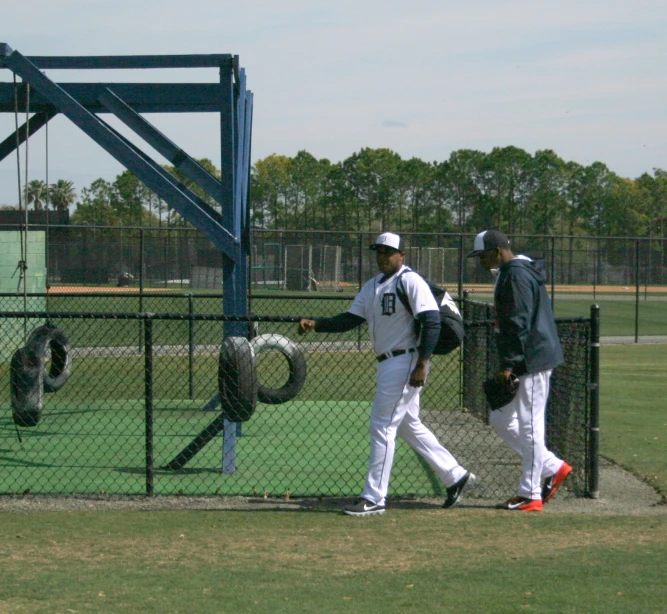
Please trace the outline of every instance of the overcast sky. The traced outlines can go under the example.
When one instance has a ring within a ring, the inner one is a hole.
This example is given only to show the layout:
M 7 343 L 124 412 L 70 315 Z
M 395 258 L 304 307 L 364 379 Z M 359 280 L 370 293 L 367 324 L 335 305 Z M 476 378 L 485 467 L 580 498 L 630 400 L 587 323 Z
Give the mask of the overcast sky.
M 621 176 L 634 178 L 657 167 L 667 170 L 667 5 L 663 0 L 561 0 L 557 2 L 513 0 L 335 0 L 218 0 L 28 0 L 3 3 L 1 41 L 24 55 L 89 55 L 237 53 L 255 97 L 252 152 L 254 161 L 275 153 L 293 156 L 302 148 L 319 158 L 340 161 L 364 147 L 387 147 L 405 158 L 443 161 L 455 150 L 467 148 L 489 152 L 493 147 L 513 145 L 531 152 L 550 148 L 563 158 L 585 164 L 600 161 Z M 73 180 L 78 192 L 99 176 L 111 181 L 123 168 L 65 118 L 57 117 L 49 127 L 49 180 Z M 190 155 L 210 158 L 219 166 L 218 122 L 215 115 L 146 116 Z M 53 81 L 217 81 L 215 70 L 177 71 L 46 71 Z M 0 204 L 17 202 L 16 156 L 0 161 Z M 45 179 L 44 129 L 29 141 L 29 179 Z M 13 130 L 13 114 L 0 115 L 0 141 Z M 0 81 L 12 81 L 11 72 L 1 70 Z

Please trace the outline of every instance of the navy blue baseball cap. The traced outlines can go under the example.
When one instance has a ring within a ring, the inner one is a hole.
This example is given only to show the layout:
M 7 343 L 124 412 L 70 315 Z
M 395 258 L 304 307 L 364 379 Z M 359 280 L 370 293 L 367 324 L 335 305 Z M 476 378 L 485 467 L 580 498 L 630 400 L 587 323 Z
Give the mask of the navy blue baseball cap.
M 468 258 L 477 256 L 486 251 L 497 248 L 508 249 L 510 244 L 508 237 L 503 232 L 495 230 L 481 231 L 474 239 L 473 250 L 468 254 Z

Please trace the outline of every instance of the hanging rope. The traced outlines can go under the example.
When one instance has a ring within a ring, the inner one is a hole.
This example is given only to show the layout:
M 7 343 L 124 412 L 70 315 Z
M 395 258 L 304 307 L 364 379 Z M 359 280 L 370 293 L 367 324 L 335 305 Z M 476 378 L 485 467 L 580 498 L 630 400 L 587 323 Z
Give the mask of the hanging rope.
M 49 285 L 49 280 L 48 282 L 49 270 L 49 212 L 51 193 L 50 195 L 49 172 L 49 131 L 48 120 L 45 126 L 45 150 L 46 148 L 45 160 L 46 172 L 45 170 L 46 186 L 46 219 L 45 242 L 45 288 L 48 293 Z
M 25 224 L 23 228 L 22 239 L 23 244 L 22 257 L 24 263 L 23 272 L 23 286 L 24 308 L 24 313 L 27 312 L 27 295 L 28 245 L 28 226 L 29 222 L 28 209 L 28 200 L 26 195 L 24 202 Z M 27 194 L 29 182 L 29 126 L 30 118 L 29 114 L 30 110 L 30 84 L 26 84 L 26 117 L 25 124 L 26 128 L 25 149 L 25 173 L 24 188 Z M 27 328 L 26 330 L 26 339 L 27 337 Z
M 24 255 L 23 224 L 21 216 L 23 209 L 23 193 L 21 183 L 20 143 L 19 124 L 18 85 L 16 75 L 13 75 L 14 91 L 14 107 L 15 125 L 17 168 L 18 192 L 19 219 L 21 254 L 21 258 L 18 264 L 19 278 L 17 293 L 20 292 L 22 284 L 24 291 L 24 315 L 27 310 L 27 298 L 25 294 L 25 275 L 27 267 L 26 261 Z M 15 423 L 15 429 L 19 443 L 22 448 L 22 438 L 19 429 Z M 24 344 L 27 338 L 27 322 L 24 316 Z M 26 133 L 26 150 L 27 148 L 27 135 Z
M 27 233 L 28 221 L 27 196 L 24 200 L 24 192 L 21 181 L 20 143 L 19 122 L 18 86 L 16 75 L 14 75 L 14 106 L 17 161 L 18 194 L 20 241 L 20 259 L 16 268 L 19 274 L 17 293 L 23 292 L 24 313 L 27 312 L 27 263 L 28 241 Z M 28 165 L 29 155 L 29 112 L 30 88 L 29 83 L 26 88 L 26 128 L 25 151 L 25 185 L 27 190 L 29 171 Z M 24 317 L 24 342 L 27 338 L 27 319 Z

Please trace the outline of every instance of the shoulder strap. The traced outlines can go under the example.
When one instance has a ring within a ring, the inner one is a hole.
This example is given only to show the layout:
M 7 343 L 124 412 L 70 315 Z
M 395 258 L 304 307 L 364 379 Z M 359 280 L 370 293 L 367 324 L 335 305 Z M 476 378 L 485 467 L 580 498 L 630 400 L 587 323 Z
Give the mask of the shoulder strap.
M 407 294 L 404 289 L 402 278 L 403 274 L 408 272 L 412 272 L 412 268 L 406 267 L 399 273 L 397 277 L 396 288 L 397 295 L 399 299 L 408 312 L 412 315 L 414 315 L 408 299 Z

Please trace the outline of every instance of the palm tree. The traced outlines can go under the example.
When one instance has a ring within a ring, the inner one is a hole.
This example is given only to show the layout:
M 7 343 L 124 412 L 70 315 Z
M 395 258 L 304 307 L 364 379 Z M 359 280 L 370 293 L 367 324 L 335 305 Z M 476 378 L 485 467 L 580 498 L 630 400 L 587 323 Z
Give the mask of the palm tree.
M 26 205 L 33 204 L 35 210 L 37 211 L 42 210 L 43 204 L 47 203 L 48 195 L 47 184 L 41 180 L 32 180 L 26 185 L 24 194 Z
M 50 186 L 49 193 L 50 201 L 56 211 L 66 211 L 76 201 L 76 192 L 74 188 L 74 182 L 60 179 L 56 183 Z

